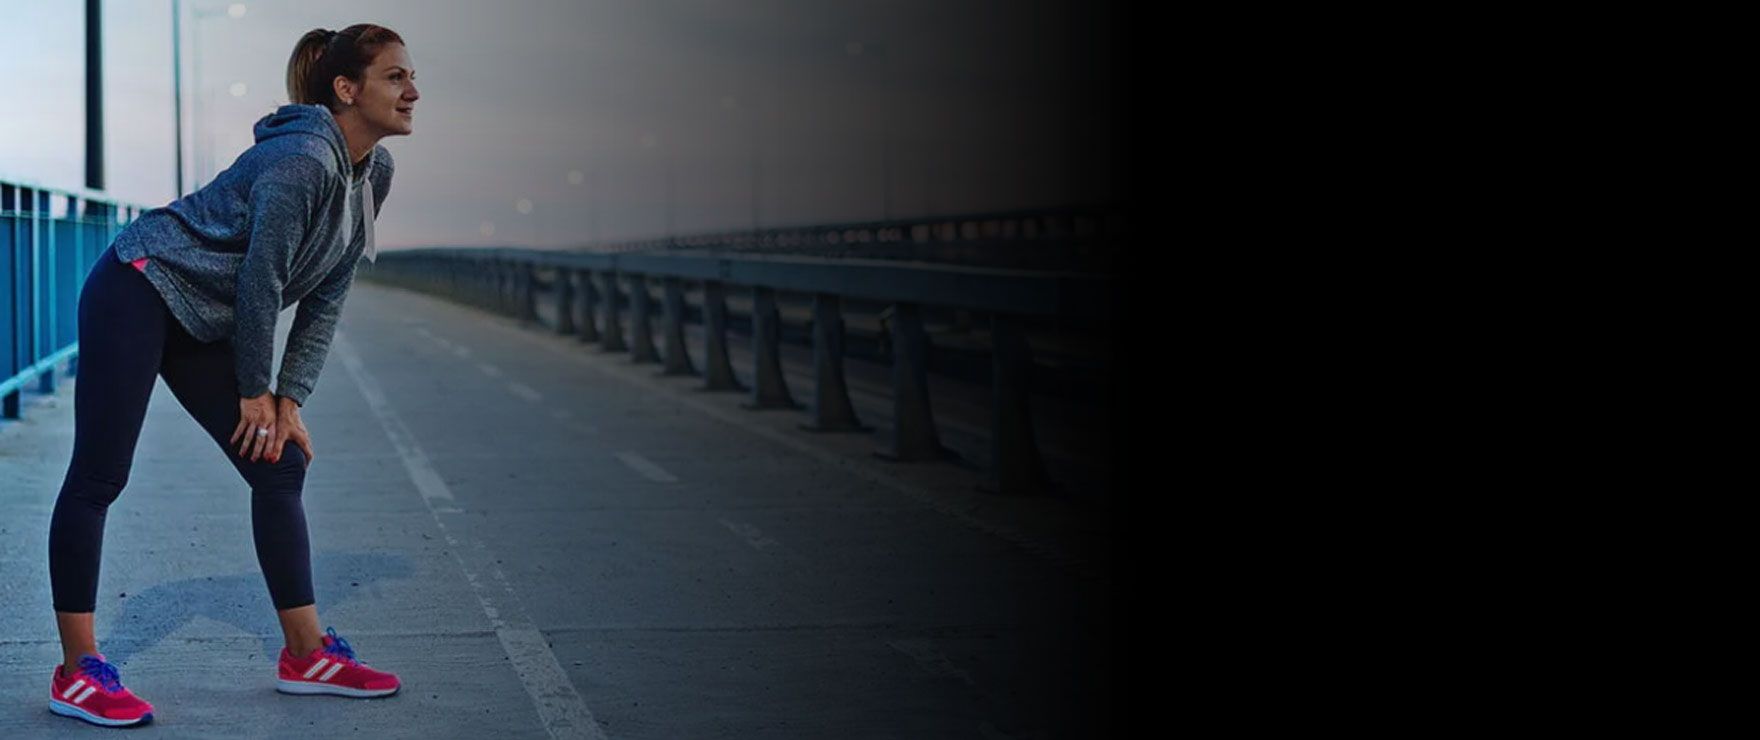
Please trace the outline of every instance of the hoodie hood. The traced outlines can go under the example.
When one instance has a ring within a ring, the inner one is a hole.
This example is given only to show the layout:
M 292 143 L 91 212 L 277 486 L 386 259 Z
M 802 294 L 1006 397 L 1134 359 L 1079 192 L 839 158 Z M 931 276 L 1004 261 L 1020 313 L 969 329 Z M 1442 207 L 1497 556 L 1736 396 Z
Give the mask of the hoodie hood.
M 258 120 L 253 127 L 255 142 L 259 144 L 281 137 L 303 135 L 313 136 L 325 142 L 332 155 L 332 164 L 337 175 L 352 171 L 348 156 L 345 136 L 328 108 L 321 105 L 287 104 Z
M 260 145 L 272 140 L 284 137 L 310 136 L 322 140 L 330 151 L 333 170 L 345 183 L 348 209 L 356 208 L 356 189 L 360 190 L 359 202 L 363 211 L 364 250 L 362 255 L 370 263 L 375 262 L 376 252 L 374 241 L 374 198 L 370 173 L 377 161 L 379 147 L 375 145 L 357 171 L 350 160 L 345 136 L 333 114 L 326 106 L 315 104 L 286 104 L 258 120 L 253 127 L 254 140 Z

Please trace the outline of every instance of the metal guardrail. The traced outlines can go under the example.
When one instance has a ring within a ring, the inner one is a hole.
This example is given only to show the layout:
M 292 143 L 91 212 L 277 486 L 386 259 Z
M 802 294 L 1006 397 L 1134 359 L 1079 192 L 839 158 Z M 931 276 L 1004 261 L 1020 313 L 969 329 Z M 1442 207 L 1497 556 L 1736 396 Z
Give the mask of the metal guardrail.
M 17 419 L 21 412 L 21 392 L 34 378 L 41 393 L 54 393 L 56 378 L 55 368 L 66 359 L 70 376 L 77 373 L 79 292 L 92 265 L 118 232 L 142 210 L 138 205 L 119 202 L 100 191 L 46 187 L 15 178 L 0 178 L 0 418 Z
M 481 248 L 399 250 L 380 253 L 374 265 L 362 267 L 362 278 L 430 293 L 538 323 L 537 295 L 547 292 L 555 302 L 556 331 L 600 344 L 605 351 L 629 352 L 635 362 L 662 363 L 662 374 L 704 377 L 703 390 L 750 393 L 749 409 L 803 409 L 787 388 L 780 358 L 779 292 L 811 295 L 814 381 L 805 429 L 826 432 L 873 431 L 856 417 L 843 370 L 843 300 L 863 300 L 889 304 L 894 423 L 876 456 L 899 462 L 946 460 L 957 456 L 939 442 L 927 387 L 928 338 L 922 317 L 926 306 L 966 310 L 988 317 L 992 340 L 992 447 L 995 461 L 978 490 L 1009 495 L 1062 495 L 1045 471 L 1033 431 L 1029 406 L 1033 360 L 1022 326 L 1029 320 L 1052 317 L 1099 323 L 1111 320 L 1111 277 L 888 261 L 664 249 L 607 253 Z M 731 288 L 752 290 L 752 388 L 740 384 L 729 360 L 727 292 Z M 685 345 L 686 282 L 701 284 L 705 367 L 698 372 Z M 654 347 L 652 281 L 661 284 L 663 353 Z M 628 337 L 619 313 L 627 306 L 631 312 Z
M 671 250 L 782 254 L 926 261 L 977 266 L 1110 273 L 1116 266 L 1117 249 L 1122 248 L 1127 227 L 1124 211 L 1116 206 L 1098 205 L 942 215 L 903 220 L 836 223 L 713 232 L 586 245 L 580 250 L 598 253 Z

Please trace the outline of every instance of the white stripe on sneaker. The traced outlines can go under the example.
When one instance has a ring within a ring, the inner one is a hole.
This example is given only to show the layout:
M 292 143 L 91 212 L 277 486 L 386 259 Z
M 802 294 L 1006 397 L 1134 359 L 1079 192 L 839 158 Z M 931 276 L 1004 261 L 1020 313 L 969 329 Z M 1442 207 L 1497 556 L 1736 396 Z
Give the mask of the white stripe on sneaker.
M 320 676 L 319 676 L 317 680 L 322 681 L 327 681 L 335 674 L 343 668 L 345 665 L 339 662 L 333 664 L 330 669 Z
M 81 688 L 86 685 L 84 679 L 78 679 L 77 681 L 61 694 L 61 698 L 66 699 Z
M 323 668 L 330 662 L 328 658 L 323 658 L 306 671 L 302 676 L 304 678 L 310 678 L 316 673 Z
M 79 696 L 72 700 L 72 704 L 79 704 L 82 702 L 98 689 L 96 686 L 88 686 Z

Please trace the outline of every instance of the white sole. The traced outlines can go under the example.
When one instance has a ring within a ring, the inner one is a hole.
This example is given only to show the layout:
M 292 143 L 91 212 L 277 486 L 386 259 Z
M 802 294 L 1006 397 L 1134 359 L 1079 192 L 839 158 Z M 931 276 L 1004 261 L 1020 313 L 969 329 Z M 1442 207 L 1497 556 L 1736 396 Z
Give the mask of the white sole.
M 386 696 L 396 693 L 401 687 L 377 690 L 356 689 L 327 683 L 277 679 L 277 690 L 283 693 L 307 695 L 325 694 L 361 698 L 368 698 Z
M 49 707 L 52 712 L 59 715 L 77 718 L 96 724 L 107 726 L 124 726 L 138 724 L 151 719 L 152 713 L 148 712 L 138 719 L 107 719 L 92 714 L 82 709 L 55 699 L 51 699 Z

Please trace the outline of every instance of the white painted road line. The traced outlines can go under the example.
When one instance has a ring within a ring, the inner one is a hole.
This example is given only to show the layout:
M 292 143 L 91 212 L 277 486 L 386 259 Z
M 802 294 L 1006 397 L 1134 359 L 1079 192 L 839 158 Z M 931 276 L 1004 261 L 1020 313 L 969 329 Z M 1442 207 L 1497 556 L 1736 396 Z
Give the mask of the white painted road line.
M 649 479 L 658 482 L 677 482 L 678 479 L 656 464 L 635 452 L 619 452 L 614 455 L 628 466 Z
M 582 434 L 597 435 L 601 433 L 600 429 L 595 425 L 579 422 L 574 419 L 574 413 L 568 409 L 552 408 L 550 412 L 551 416 L 570 429 Z
M 508 386 L 510 392 L 520 396 L 530 402 L 537 402 L 542 400 L 542 396 L 538 391 L 518 382 L 510 382 Z
M 345 334 L 338 329 L 332 345 L 398 452 L 438 528 L 450 546 L 448 550 L 460 567 L 494 629 L 514 671 L 518 675 L 551 738 L 585 738 L 589 740 L 605 740 L 605 734 L 524 607 L 523 603 L 481 540 L 464 537 L 484 562 L 506 596 L 499 596 L 489 591 L 478 571 L 465 561 L 459 537 L 446 527 L 434 502 L 454 500 L 450 491 L 363 363 Z
M 669 385 L 602 361 L 603 355 L 581 352 L 576 340 L 568 338 L 566 342 L 520 328 L 502 324 L 490 324 L 507 336 L 552 354 L 564 360 L 686 406 L 871 482 L 892 489 L 972 528 L 998 537 L 1064 568 L 1069 572 L 1092 581 L 1106 581 L 1110 576 L 1096 559 L 1080 557 L 1063 549 L 1054 539 L 1044 538 L 1008 524 L 980 519 L 964 507 L 950 503 L 942 496 L 877 469 L 863 461 L 857 462 L 791 434 L 769 428 L 743 411 L 724 408 L 698 395 L 681 393 Z M 423 295 L 424 300 L 440 300 Z
M 721 519 L 722 524 L 746 540 L 753 548 L 761 551 L 767 548 L 779 545 L 776 541 L 766 536 L 755 526 L 747 523 L 737 522 Z
M 344 366 L 358 385 L 370 408 L 379 419 L 387 435 L 404 463 L 405 468 L 424 500 L 432 506 L 435 501 L 453 501 L 453 496 L 411 433 L 394 411 L 374 379 L 367 375 L 357 355 L 346 349 L 339 329 L 334 342 Z

